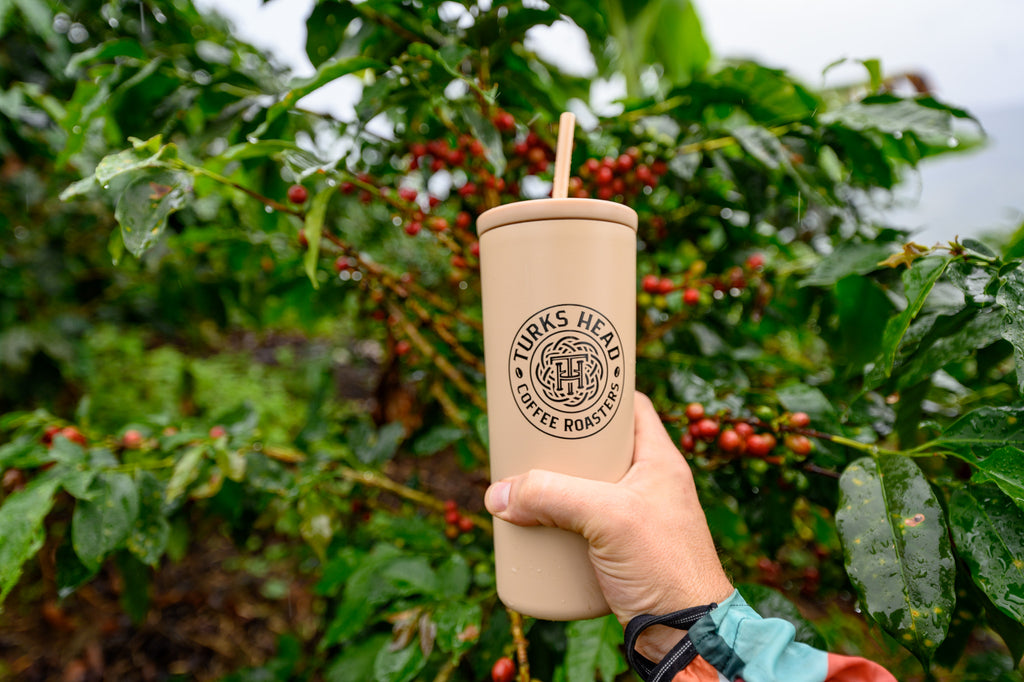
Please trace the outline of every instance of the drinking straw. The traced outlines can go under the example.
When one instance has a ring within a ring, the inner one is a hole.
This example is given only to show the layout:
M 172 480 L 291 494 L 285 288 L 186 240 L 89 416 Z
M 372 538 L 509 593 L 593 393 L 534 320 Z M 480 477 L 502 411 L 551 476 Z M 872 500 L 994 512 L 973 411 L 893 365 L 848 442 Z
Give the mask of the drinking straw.
M 552 198 L 567 198 L 568 192 L 569 173 L 571 162 L 575 122 L 575 115 L 570 112 L 564 112 L 560 115 L 555 158 L 555 164 L 552 193 Z

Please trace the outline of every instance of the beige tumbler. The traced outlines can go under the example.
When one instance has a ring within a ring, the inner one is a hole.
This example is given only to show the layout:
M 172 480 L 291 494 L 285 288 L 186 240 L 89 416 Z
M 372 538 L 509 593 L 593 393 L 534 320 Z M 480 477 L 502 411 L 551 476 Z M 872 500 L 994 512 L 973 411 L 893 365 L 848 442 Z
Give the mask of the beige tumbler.
M 489 421 L 490 467 L 493 481 L 537 468 L 611 482 L 619 480 L 631 464 L 634 434 L 636 238 L 637 214 L 629 207 L 611 202 L 588 199 L 542 199 L 499 206 L 479 216 L 486 378 Z M 597 617 L 610 612 L 589 560 L 587 541 L 575 533 L 547 527 L 518 527 L 495 518 L 494 537 L 498 595 L 506 605 L 522 613 L 549 620 L 571 620 Z

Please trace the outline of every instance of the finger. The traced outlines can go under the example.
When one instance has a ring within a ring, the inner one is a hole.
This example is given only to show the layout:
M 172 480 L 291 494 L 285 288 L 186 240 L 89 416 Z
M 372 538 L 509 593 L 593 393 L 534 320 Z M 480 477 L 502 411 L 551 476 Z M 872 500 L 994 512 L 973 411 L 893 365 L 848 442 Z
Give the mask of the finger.
M 593 519 L 601 513 L 601 508 L 615 492 L 613 484 L 541 470 L 532 470 L 525 474 L 500 481 L 490 486 L 485 495 L 485 506 L 496 517 L 514 524 L 523 526 L 540 525 L 556 527 L 585 535 Z
M 634 426 L 635 430 L 634 453 L 634 462 L 645 461 L 658 461 L 675 460 L 681 456 L 678 450 L 666 430 L 650 399 L 640 392 L 636 392 L 634 402 Z

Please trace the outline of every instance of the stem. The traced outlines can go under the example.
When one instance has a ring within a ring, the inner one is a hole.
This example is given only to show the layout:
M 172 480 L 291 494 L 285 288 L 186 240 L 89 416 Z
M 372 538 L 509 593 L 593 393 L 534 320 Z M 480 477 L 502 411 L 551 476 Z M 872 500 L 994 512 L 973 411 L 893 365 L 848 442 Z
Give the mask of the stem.
M 292 215 L 304 220 L 305 214 L 303 211 L 292 208 L 275 200 L 265 196 L 219 174 L 202 167 L 179 162 L 184 169 L 199 175 L 203 175 L 211 179 L 234 188 L 244 193 L 266 205 L 278 211 Z
M 530 676 L 528 656 L 527 657 L 528 642 L 523 631 L 523 618 L 520 613 L 509 608 L 506 608 L 510 619 L 512 636 L 515 643 L 519 673 L 519 682 L 530 682 Z

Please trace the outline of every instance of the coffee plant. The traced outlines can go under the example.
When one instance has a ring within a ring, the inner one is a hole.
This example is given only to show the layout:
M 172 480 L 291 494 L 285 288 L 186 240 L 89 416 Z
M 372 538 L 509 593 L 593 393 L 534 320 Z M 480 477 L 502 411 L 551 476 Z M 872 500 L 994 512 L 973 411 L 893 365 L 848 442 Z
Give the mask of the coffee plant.
M 628 92 L 614 112 L 585 117 L 573 151 L 570 195 L 627 203 L 639 213 L 637 387 L 651 396 L 692 468 L 727 570 L 756 609 L 793 621 L 803 642 L 880 661 L 900 679 L 1019 679 L 1024 626 L 1024 232 L 924 246 L 881 217 L 894 188 L 921 162 L 980 143 L 981 128 L 968 112 L 934 98 L 916 78 L 885 78 L 876 61 L 865 61 L 864 82 L 818 92 L 760 63 L 714 59 L 687 0 L 523 2 L 319 1 L 306 21 L 313 77 L 293 78 L 188 1 L 19 0 L 0 4 L 0 230 L 3 240 L 0 310 L 0 671 L 17 679 L 111 679 L 560 680 L 629 679 L 614 617 L 565 624 L 536 621 L 504 608 L 494 590 L 489 518 L 482 508 L 487 452 L 476 216 L 490 207 L 549 194 L 558 113 L 587 111 L 592 79 L 567 74 L 528 49 L 527 31 L 567 18 L 585 31 L 597 78 L 622 78 Z M 341 120 L 305 109 L 303 97 L 343 77 L 362 83 L 353 118 Z M 229 645 L 186 622 L 182 606 L 239 633 Z

